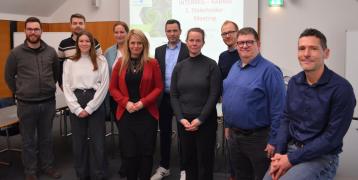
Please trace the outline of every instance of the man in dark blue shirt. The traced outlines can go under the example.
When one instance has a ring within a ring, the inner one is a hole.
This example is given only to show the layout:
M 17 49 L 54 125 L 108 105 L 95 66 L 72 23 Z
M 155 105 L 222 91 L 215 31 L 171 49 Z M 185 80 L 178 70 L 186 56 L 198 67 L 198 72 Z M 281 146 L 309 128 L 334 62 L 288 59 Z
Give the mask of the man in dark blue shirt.
M 223 84 L 223 111 L 225 127 L 229 129 L 228 141 L 232 165 L 237 179 L 254 180 L 261 180 L 269 167 L 270 161 L 269 157 L 272 156 L 275 148 L 277 131 L 281 120 L 284 107 L 285 89 L 282 73 L 279 68 L 269 61 L 261 56 L 260 51 L 260 43 L 257 32 L 252 28 L 241 28 L 239 34 L 237 44 L 240 60 L 232 66 L 230 71 Z
M 227 76 L 233 64 L 239 60 L 240 58 L 237 49 L 237 41 L 239 28 L 237 24 L 236 23 L 232 21 L 226 20 L 223 24 L 221 28 L 221 36 L 223 40 L 223 41 L 227 46 L 227 50 L 223 51 L 220 55 L 219 57 L 218 64 L 221 74 L 222 80 L 224 80 Z M 231 164 L 231 162 L 229 162 L 230 171 L 230 176 L 229 180 L 235 179 L 234 178 L 234 173 Z M 226 128 L 224 130 L 225 137 L 227 140 L 229 130 L 230 129 Z
M 356 102 L 353 89 L 349 82 L 325 66 L 324 62 L 329 56 L 329 48 L 328 50 L 325 36 L 319 31 L 315 29 L 306 29 L 300 36 L 298 42 L 298 59 L 303 71 L 292 77 L 289 83 L 283 120 L 282 120 L 278 136 L 277 147 L 277 152 L 272 159 L 270 169 L 264 179 L 287 179 L 291 180 L 316 179 L 334 179 L 338 165 L 338 154 L 342 152 L 343 138 L 349 128 Z

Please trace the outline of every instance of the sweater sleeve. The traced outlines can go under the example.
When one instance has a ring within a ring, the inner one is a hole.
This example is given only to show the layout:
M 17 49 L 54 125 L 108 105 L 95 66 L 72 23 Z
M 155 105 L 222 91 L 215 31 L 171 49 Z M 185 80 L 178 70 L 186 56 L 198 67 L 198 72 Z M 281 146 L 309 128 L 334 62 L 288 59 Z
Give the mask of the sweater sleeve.
M 86 108 L 85 106 L 85 111 L 91 114 L 98 109 L 103 102 L 104 98 L 105 98 L 108 91 L 109 81 L 109 75 L 107 62 L 104 56 L 99 56 L 98 59 L 99 65 L 100 65 L 98 70 L 99 72 L 99 78 L 97 82 L 98 86 L 98 88 L 96 91 L 92 100 L 88 102 Z
M 16 80 L 17 68 L 15 55 L 11 52 L 8 57 L 7 60 L 5 68 L 5 79 L 8 86 L 14 95 L 16 92 Z
M 83 110 L 78 102 L 77 98 L 71 88 L 71 65 L 72 61 L 70 60 L 65 60 L 63 66 L 63 73 L 62 77 L 63 81 L 63 90 L 65 99 L 70 111 L 78 116 L 81 111 Z
M 178 80 L 178 72 L 181 66 L 179 65 L 181 64 L 177 64 L 174 69 L 172 75 L 170 91 L 171 100 L 171 104 L 175 115 L 178 122 L 182 119 L 184 118 L 180 104 L 179 97 L 180 99 L 180 94 L 177 86 Z
M 209 92 L 209 94 L 206 102 L 198 118 L 203 124 L 206 120 L 215 109 L 216 111 L 216 104 L 218 101 L 220 95 L 221 85 L 221 80 L 220 71 L 218 67 L 215 62 L 213 62 L 210 67 Z

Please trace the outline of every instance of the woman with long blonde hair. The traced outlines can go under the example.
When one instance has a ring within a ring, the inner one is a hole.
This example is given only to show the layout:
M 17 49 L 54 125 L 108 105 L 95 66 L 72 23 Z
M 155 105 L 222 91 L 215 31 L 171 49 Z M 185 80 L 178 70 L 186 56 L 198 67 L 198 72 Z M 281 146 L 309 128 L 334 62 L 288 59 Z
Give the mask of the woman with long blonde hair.
M 120 142 L 120 147 L 126 166 L 126 174 L 128 180 L 134 180 L 141 179 L 146 180 L 150 179 L 152 169 L 155 146 L 157 125 L 159 117 L 159 113 L 157 105 L 157 100 L 162 91 L 163 87 L 160 68 L 157 60 L 149 57 L 149 44 L 148 40 L 142 31 L 135 29 L 129 31 L 125 44 L 123 57 L 119 59 L 113 70 L 110 85 L 110 91 L 111 95 L 117 104 L 116 118 L 118 122 L 120 134 L 119 136 Z

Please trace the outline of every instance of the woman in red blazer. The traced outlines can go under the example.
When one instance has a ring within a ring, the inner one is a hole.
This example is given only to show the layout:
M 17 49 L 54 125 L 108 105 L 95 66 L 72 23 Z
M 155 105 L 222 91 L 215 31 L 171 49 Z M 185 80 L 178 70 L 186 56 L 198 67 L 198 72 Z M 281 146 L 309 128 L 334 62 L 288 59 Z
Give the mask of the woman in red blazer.
M 113 70 L 110 85 L 110 92 L 117 105 L 116 118 L 118 121 L 120 145 L 120 149 L 123 154 L 123 160 L 126 166 L 126 174 L 128 180 L 136 180 L 139 178 L 145 180 L 149 180 L 151 173 L 153 161 L 153 156 L 155 147 L 157 124 L 159 118 L 159 114 L 157 104 L 157 100 L 163 88 L 161 73 L 157 60 L 148 57 L 149 51 L 149 42 L 145 35 L 139 30 L 134 29 L 129 31 L 125 46 L 125 51 L 123 57 L 119 59 Z

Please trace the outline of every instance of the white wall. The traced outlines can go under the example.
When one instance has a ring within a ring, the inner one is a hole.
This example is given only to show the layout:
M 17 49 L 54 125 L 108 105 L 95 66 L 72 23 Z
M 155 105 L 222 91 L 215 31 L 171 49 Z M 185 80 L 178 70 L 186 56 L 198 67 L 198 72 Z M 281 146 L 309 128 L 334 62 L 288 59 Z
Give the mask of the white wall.
M 259 0 L 259 16 L 261 19 L 261 30 L 262 54 L 281 67 L 285 75 L 291 75 L 295 74 L 301 70 L 297 61 L 297 40 L 300 33 L 307 27 L 313 27 L 322 31 L 327 37 L 328 41 L 328 45 L 331 50 L 331 56 L 326 63 L 330 68 L 344 76 L 345 68 L 345 51 L 346 46 L 345 37 L 345 31 L 349 29 L 358 29 L 358 0 L 285 0 L 285 5 L 281 8 L 274 8 L 268 7 L 268 0 Z M 126 21 L 128 17 L 121 17 L 128 12 L 127 6 L 128 1 L 116 0 L 100 0 L 100 6 L 98 9 L 92 4 L 93 0 L 67 0 L 49 17 L 43 17 L 41 20 L 45 22 L 68 22 L 70 14 L 78 12 L 84 14 L 88 21 L 114 21 L 120 19 Z M 0 12 L 0 19 L 24 20 L 27 17 L 21 16 L 4 14 Z
M 6 20 L 21 21 L 25 21 L 28 17 L 33 16 L 35 15 L 21 15 L 17 14 L 7 13 L 0 12 L 0 20 Z M 41 21 L 42 22 L 50 22 L 48 21 L 49 17 L 47 17 L 35 16 L 38 17 Z
M 75 13 L 79 13 L 83 14 L 86 18 L 86 21 L 92 22 L 97 21 L 111 21 L 120 20 L 120 9 L 119 11 L 120 4 L 119 6 L 121 0 L 98 0 L 100 1 L 100 5 L 98 8 L 93 5 L 93 0 L 68 0 L 60 6 L 51 16 L 50 18 L 51 22 L 69 22 L 70 16 L 70 15 Z
M 285 74 L 290 75 L 295 74 L 301 70 L 298 64 L 296 52 L 297 52 L 297 42 L 299 34 L 306 28 L 309 27 L 317 28 L 325 34 L 328 42 L 328 46 L 331 50 L 331 55 L 326 64 L 332 69 L 341 75 L 344 75 L 345 69 L 346 38 L 345 35 L 346 30 L 351 29 L 358 29 L 358 0 L 352 0 L 285 0 L 283 8 L 269 8 L 267 0 L 261 0 L 259 3 L 259 17 L 261 17 L 261 30 L 262 54 L 282 68 Z

